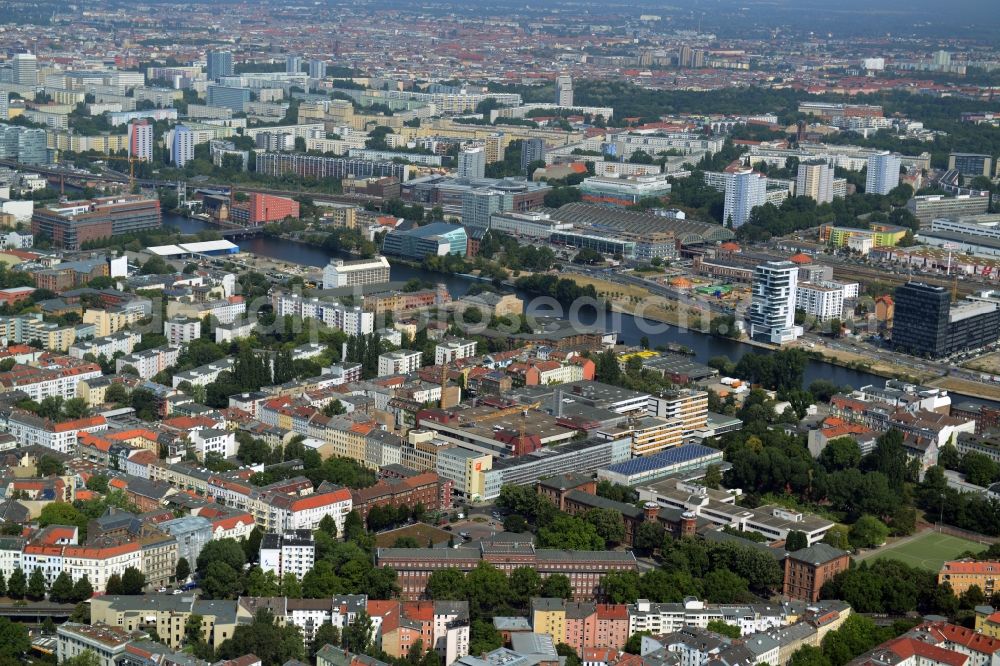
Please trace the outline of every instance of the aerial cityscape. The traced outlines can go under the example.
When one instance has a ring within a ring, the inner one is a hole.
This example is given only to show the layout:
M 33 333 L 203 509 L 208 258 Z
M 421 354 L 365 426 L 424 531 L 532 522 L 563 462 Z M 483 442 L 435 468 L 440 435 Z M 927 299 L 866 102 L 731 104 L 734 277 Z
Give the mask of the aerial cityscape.
M 0 0 L 0 665 L 69 666 L 1000 666 L 1000 9 L 992 0 L 799 0 L 608 4 L 574 1 L 410 4 L 388 0 L 313 3 Z

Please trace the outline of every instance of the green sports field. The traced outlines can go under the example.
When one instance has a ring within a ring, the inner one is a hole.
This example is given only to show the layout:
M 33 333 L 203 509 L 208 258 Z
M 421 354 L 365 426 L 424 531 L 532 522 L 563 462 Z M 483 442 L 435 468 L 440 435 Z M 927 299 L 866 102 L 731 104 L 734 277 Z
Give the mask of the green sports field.
M 970 551 L 979 552 L 987 548 L 986 544 L 933 531 L 928 531 L 908 541 L 882 548 L 872 559 L 896 559 L 909 565 L 935 571 L 940 569 L 944 561 L 957 558 L 963 552 Z

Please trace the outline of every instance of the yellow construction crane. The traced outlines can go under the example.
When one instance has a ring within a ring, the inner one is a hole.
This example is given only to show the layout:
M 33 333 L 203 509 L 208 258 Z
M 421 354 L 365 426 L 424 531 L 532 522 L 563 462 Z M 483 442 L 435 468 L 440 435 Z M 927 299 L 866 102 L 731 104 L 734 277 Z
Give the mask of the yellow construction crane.
M 109 155 L 102 159 L 107 160 L 127 161 L 129 164 L 129 189 L 132 189 L 135 181 L 134 168 L 135 163 L 147 161 L 145 159 L 130 155 L 126 156 L 119 156 Z
M 478 423 L 495 420 L 503 417 L 527 412 L 534 409 L 538 409 L 543 402 L 539 401 L 526 405 L 519 405 L 500 410 L 481 416 L 476 417 L 475 422 Z

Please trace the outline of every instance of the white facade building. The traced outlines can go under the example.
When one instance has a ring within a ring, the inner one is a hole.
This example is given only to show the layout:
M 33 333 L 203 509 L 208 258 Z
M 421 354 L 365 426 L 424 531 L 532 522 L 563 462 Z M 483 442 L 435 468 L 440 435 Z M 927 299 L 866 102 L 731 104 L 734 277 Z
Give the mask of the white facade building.
M 191 342 L 201 336 L 201 321 L 192 318 L 184 317 L 175 317 L 164 322 L 164 335 L 167 339 L 168 345 L 175 347 L 179 347 Z
M 260 566 L 265 573 L 273 571 L 280 581 L 286 574 L 290 573 L 300 580 L 313 567 L 315 559 L 315 545 L 311 531 L 291 531 L 279 534 L 265 534 L 261 542 L 260 551 Z
M 353 261 L 332 260 L 323 270 L 323 289 L 329 289 L 350 286 L 388 283 L 390 278 L 390 264 L 384 256 L 378 256 L 372 259 Z
M 396 350 L 379 356 L 378 363 L 378 376 L 385 376 L 397 374 L 407 374 L 415 371 L 421 367 L 422 353 L 418 351 L 402 350 Z
M 460 151 L 458 157 L 457 174 L 459 178 L 478 179 L 484 178 L 485 174 L 486 160 L 485 148 L 480 146 Z
M 865 193 L 886 195 L 894 188 L 899 185 L 901 160 L 899 156 L 885 150 L 868 158 Z
M 751 337 L 761 337 L 775 344 L 780 344 L 794 340 L 803 334 L 802 326 L 796 326 L 794 321 L 796 305 L 798 266 L 791 261 L 768 262 L 757 266 L 753 276 L 751 305 L 748 314 Z
M 795 195 L 810 197 L 818 203 L 831 203 L 834 197 L 833 181 L 834 177 L 834 170 L 826 161 L 820 160 L 801 162 L 798 166 L 795 189 Z
M 767 179 L 763 174 L 755 172 L 751 169 L 746 169 L 726 174 L 724 214 L 723 218 L 724 224 L 736 230 L 749 220 L 752 209 L 765 203 L 767 195 L 766 187 Z
M 234 431 L 207 428 L 192 430 L 189 434 L 189 440 L 194 447 L 198 458 L 203 461 L 206 455 L 212 453 L 217 454 L 223 458 L 228 458 L 236 455 L 237 447 Z
M 796 292 L 796 308 L 821 321 L 828 321 L 842 316 L 844 304 L 844 292 L 843 288 L 822 285 L 814 283 L 805 282 L 798 284 Z
M 454 362 L 454 361 L 474 356 L 476 352 L 477 341 L 472 341 L 462 339 L 441 342 L 435 346 L 435 365 L 441 365 Z
M 125 366 L 131 366 L 135 368 L 142 379 L 148 379 L 178 362 L 180 351 L 178 347 L 165 346 L 132 353 L 116 359 L 116 372 L 120 374 Z

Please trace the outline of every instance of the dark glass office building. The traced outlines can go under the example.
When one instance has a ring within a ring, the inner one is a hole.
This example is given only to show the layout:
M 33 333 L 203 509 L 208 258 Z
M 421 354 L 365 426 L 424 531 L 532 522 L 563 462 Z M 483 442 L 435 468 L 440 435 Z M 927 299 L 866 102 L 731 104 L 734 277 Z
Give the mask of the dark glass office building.
M 992 301 L 968 300 L 952 305 L 948 289 L 917 282 L 911 282 L 897 288 L 894 295 L 895 305 L 892 334 L 893 349 L 914 355 L 933 358 L 941 357 L 965 350 L 979 348 L 1000 338 L 1000 311 Z

